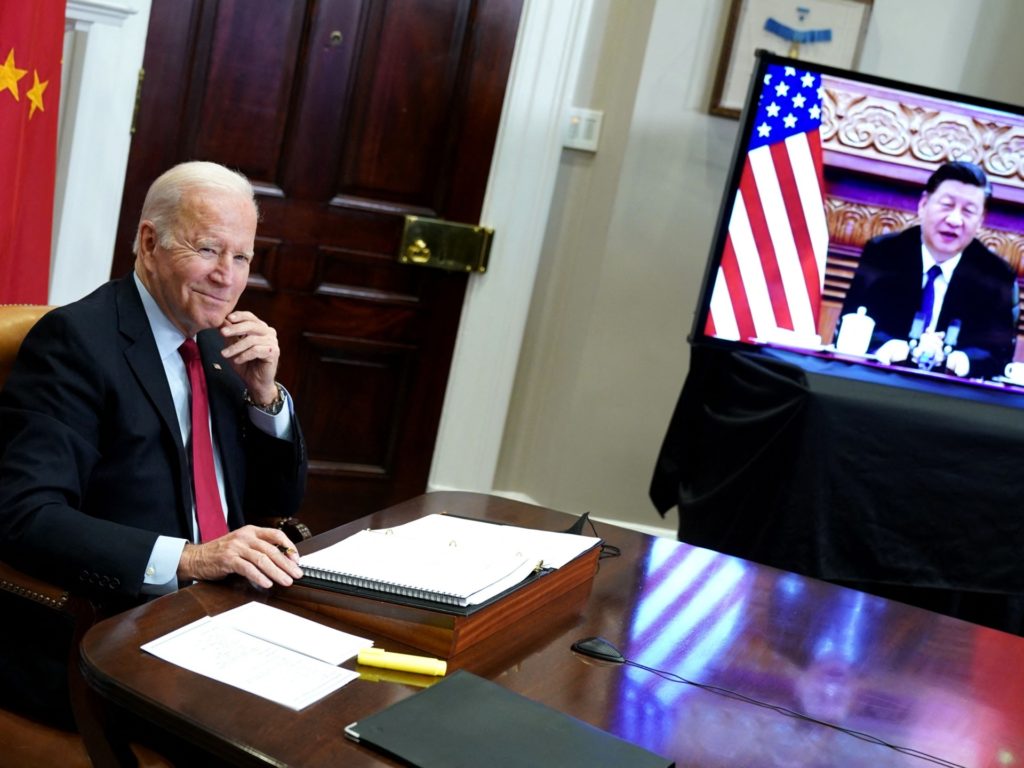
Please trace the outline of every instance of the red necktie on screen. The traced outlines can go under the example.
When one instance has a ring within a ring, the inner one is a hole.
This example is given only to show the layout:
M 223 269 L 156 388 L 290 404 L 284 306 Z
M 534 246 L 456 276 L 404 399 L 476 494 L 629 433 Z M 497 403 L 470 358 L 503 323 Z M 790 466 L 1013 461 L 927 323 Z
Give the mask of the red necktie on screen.
M 191 401 L 191 433 L 193 481 L 196 511 L 201 542 L 210 541 L 228 532 L 217 483 L 209 424 L 209 405 L 205 378 L 196 341 L 187 338 L 179 349 L 186 366 L 192 394 Z

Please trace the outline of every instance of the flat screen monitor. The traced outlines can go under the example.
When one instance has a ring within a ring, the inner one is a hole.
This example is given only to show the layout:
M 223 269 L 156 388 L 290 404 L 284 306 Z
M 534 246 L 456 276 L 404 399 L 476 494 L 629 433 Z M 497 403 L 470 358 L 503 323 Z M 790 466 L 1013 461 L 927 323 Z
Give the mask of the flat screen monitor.
M 956 382 L 963 389 L 1024 392 L 1024 360 L 1018 286 L 1024 259 L 1024 108 L 1007 105 L 759 52 L 740 128 L 690 342 L 764 351 L 830 372 L 870 369 L 877 380 Z

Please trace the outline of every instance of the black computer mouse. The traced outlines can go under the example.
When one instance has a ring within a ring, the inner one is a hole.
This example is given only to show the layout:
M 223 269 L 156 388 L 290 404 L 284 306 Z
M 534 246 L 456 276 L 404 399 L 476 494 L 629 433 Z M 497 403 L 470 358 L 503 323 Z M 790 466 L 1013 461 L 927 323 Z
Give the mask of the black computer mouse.
M 617 663 L 623 663 L 625 658 L 619 650 L 609 641 L 601 637 L 587 637 L 579 640 L 573 643 L 571 647 L 573 651 L 588 656 L 605 661 Z

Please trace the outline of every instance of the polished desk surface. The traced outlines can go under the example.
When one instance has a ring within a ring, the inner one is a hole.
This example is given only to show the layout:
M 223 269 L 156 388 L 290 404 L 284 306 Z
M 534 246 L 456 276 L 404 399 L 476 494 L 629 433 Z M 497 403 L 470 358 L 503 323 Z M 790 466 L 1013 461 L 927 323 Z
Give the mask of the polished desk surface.
M 598 534 L 622 551 L 621 557 L 602 560 L 591 589 L 559 616 L 537 617 L 542 634 L 526 626 L 474 647 L 451 662 L 467 669 L 688 766 L 833 766 L 856 767 L 951 765 L 1000 768 L 1024 764 L 1024 639 L 707 550 L 598 523 Z M 311 614 L 243 583 L 195 585 L 95 625 L 82 644 L 83 670 L 99 693 L 230 762 L 242 765 L 367 766 L 397 764 L 343 737 L 343 726 L 417 692 L 417 686 L 359 679 L 297 713 L 140 652 L 139 645 L 208 614 L 218 613 L 250 600 L 260 600 L 312 618 Z M 302 544 L 306 552 L 366 527 L 384 527 L 439 511 L 563 531 L 574 518 L 549 510 L 480 494 L 435 492 L 399 505 Z M 630 660 L 866 734 L 872 741 L 694 686 L 672 682 L 638 668 L 595 663 L 573 654 L 571 643 L 590 634 L 608 637 Z M 935 758 L 908 755 L 878 744 L 879 739 Z M 373 635 L 320 616 L 319 620 L 362 635 Z M 393 650 L 410 650 L 377 637 L 378 645 Z

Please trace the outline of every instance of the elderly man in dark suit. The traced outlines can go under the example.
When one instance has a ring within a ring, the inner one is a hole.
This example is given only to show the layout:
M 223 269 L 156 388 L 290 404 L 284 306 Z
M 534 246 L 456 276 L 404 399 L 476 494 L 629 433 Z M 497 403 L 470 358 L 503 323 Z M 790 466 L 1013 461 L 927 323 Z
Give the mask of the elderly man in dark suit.
M 917 206 L 921 225 L 873 239 L 865 245 L 855 277 L 844 302 L 842 314 L 856 313 L 861 306 L 876 323 L 869 350 L 885 363 L 909 361 L 943 367 L 957 376 L 983 378 L 1001 374 L 1006 363 L 1012 358 L 1015 343 L 1018 294 L 1016 276 L 1007 263 L 974 238 L 982 221 L 991 188 L 985 173 L 972 163 L 952 162 L 939 167 L 930 178 Z M 951 350 L 946 333 L 959 326 L 955 349 Z
M 275 331 L 252 313 L 234 310 L 250 271 L 258 215 L 252 187 L 243 176 L 213 163 L 195 162 L 177 165 L 154 182 L 146 198 L 136 236 L 134 272 L 44 316 L 27 336 L 0 399 L 0 556 L 19 567 L 118 608 L 176 589 L 181 584 L 239 574 L 257 586 L 288 585 L 302 574 L 287 536 L 278 530 L 245 523 L 268 515 L 288 517 L 297 510 L 304 490 L 306 459 L 301 435 L 288 394 L 275 381 L 280 351 Z

